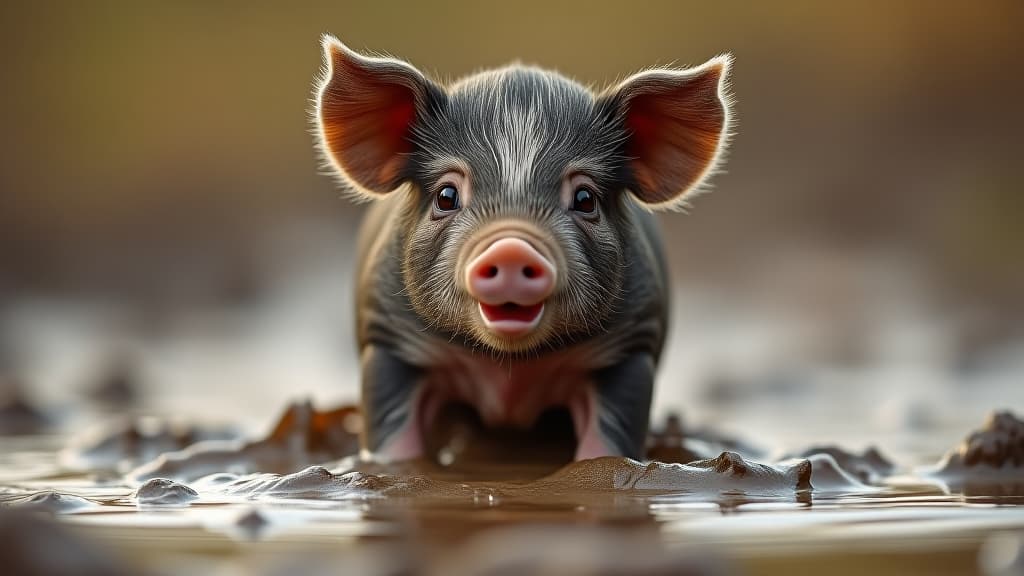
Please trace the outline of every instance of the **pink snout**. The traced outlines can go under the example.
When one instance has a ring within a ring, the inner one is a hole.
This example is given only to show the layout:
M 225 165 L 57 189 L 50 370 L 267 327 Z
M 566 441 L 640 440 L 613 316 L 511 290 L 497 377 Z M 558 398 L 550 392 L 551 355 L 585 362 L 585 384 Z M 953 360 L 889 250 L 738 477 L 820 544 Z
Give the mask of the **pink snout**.
M 556 280 L 555 266 L 529 243 L 522 239 L 508 236 L 494 242 L 467 265 L 466 282 L 469 294 L 482 304 L 492 306 L 511 304 L 522 306 L 531 306 L 542 302 L 553 292 Z

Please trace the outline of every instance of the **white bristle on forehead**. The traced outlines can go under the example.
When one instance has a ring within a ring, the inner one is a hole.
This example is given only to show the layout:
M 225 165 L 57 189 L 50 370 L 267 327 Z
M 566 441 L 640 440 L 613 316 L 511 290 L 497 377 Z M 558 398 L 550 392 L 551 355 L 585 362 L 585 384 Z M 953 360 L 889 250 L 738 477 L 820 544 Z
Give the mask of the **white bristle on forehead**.
M 538 185 L 560 177 L 574 167 L 593 172 L 596 177 L 609 178 L 615 167 L 614 156 L 621 141 L 618 133 L 594 117 L 594 96 L 588 89 L 555 72 L 514 64 L 505 68 L 479 73 L 459 81 L 448 88 L 449 106 L 441 120 L 427 123 L 416 132 L 426 150 L 421 159 L 428 169 L 433 165 L 444 165 L 433 160 L 450 156 L 463 156 L 479 178 L 484 179 L 487 188 L 500 192 L 501 197 L 513 205 L 524 206 L 519 200 L 528 200 L 544 193 Z

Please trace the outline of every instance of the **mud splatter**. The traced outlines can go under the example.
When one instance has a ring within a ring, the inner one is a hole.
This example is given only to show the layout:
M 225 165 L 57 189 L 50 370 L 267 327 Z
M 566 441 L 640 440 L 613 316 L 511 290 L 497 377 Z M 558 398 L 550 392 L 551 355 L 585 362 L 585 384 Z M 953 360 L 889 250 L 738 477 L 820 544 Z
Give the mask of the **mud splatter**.
M 314 464 L 333 460 L 352 454 L 358 450 L 357 432 L 359 425 L 359 415 L 357 407 L 347 406 L 327 411 L 316 411 L 309 401 L 290 405 L 265 439 L 253 442 L 205 442 L 193 445 L 183 450 L 161 454 L 155 460 L 136 469 L 129 474 L 131 481 L 142 482 L 154 478 L 167 478 L 182 482 L 188 482 L 218 472 L 241 474 L 260 472 L 286 473 Z
M 188 486 L 180 484 L 168 479 L 155 478 L 146 482 L 136 490 L 133 496 L 140 505 L 184 505 L 198 499 L 199 495 L 196 491 Z
M 1024 422 L 1008 411 L 998 411 L 989 415 L 981 429 L 972 432 L 956 447 L 947 453 L 939 463 L 932 467 L 921 469 L 921 475 L 941 480 L 953 491 L 962 492 L 966 495 L 1005 496 L 1024 496 Z

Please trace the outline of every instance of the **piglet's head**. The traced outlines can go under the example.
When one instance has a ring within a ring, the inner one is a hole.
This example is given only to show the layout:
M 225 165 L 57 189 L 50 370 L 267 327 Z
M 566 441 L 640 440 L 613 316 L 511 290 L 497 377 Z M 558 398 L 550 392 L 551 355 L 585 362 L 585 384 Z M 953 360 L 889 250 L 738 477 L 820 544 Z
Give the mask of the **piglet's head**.
M 449 338 L 458 336 L 498 354 L 526 353 L 564 344 L 605 329 L 622 308 L 623 286 L 631 272 L 626 247 L 641 240 L 636 228 L 637 211 L 681 208 L 714 171 L 726 146 L 729 129 L 729 102 L 725 89 L 731 59 L 723 55 L 691 70 L 655 69 L 642 72 L 597 95 L 557 73 L 519 65 L 476 74 L 444 88 L 404 61 L 357 54 L 332 37 L 324 37 L 325 71 L 316 88 L 316 134 L 323 156 L 345 190 L 358 200 L 388 199 L 396 219 L 405 296 L 428 327 Z

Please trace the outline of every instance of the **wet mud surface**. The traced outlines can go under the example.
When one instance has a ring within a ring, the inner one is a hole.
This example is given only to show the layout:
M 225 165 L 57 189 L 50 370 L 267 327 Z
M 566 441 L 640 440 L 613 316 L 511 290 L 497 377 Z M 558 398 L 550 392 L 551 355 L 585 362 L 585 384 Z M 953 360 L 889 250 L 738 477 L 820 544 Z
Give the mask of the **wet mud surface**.
M 455 415 L 445 437 L 435 439 L 436 458 L 402 463 L 372 462 L 357 457 L 358 408 L 348 406 L 322 411 L 304 401 L 290 405 L 264 437 L 248 441 L 229 429 L 163 421 L 122 420 L 68 439 L 62 449 L 51 451 L 47 474 L 0 483 L 0 530 L 5 554 L 23 574 L 195 573 L 229 565 L 242 573 L 476 574 L 778 574 L 820 569 L 828 573 L 916 573 L 1019 574 L 1024 528 L 1024 422 L 1011 412 L 996 412 L 934 464 L 915 466 L 892 461 L 876 446 L 857 451 L 824 444 L 775 457 L 746 442 L 704 430 L 687 430 L 679 417 L 670 416 L 649 435 L 647 462 L 608 457 L 578 462 L 481 460 L 481 455 L 498 450 L 507 437 L 488 438 Z

